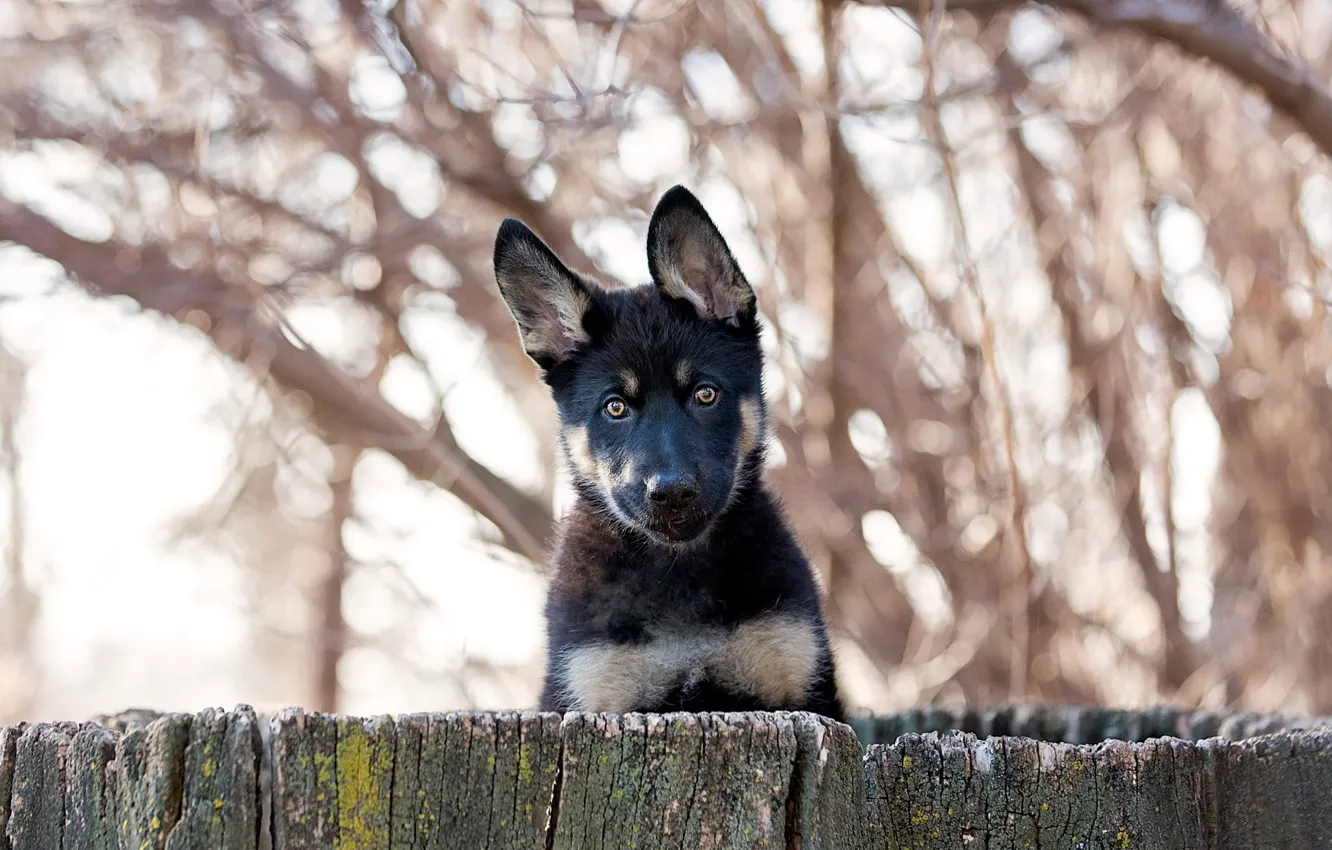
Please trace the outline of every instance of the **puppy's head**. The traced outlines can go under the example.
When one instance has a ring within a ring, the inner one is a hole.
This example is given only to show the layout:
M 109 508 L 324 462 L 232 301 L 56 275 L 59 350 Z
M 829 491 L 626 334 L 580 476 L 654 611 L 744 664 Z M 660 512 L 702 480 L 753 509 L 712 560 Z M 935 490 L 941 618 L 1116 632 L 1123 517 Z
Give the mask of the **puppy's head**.
M 761 381 L 762 360 L 755 296 L 718 229 L 694 196 L 678 185 L 662 196 L 649 225 L 647 251 L 653 284 L 610 292 L 569 270 L 542 240 L 517 220 L 505 219 L 497 235 L 494 259 L 498 287 L 518 326 L 525 352 L 538 364 L 560 411 L 563 448 L 578 488 L 616 519 L 663 544 L 680 546 L 701 538 L 726 508 L 745 477 L 761 468 L 766 423 Z

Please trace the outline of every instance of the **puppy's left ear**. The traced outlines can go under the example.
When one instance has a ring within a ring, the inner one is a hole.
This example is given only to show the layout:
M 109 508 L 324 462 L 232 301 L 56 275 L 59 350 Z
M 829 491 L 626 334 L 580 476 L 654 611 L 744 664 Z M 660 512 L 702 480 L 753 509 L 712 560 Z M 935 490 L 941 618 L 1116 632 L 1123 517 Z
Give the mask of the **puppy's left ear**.
M 649 226 L 647 239 L 649 267 L 654 282 L 666 296 L 688 301 L 703 319 L 721 321 L 734 327 L 755 315 L 755 295 L 721 234 L 697 198 L 685 188 L 677 185 L 665 193 L 655 209 Z
M 519 221 L 510 218 L 503 221 L 497 233 L 494 249 L 494 267 L 499 291 L 517 324 L 522 344 L 527 354 L 545 371 L 592 341 L 586 320 L 597 309 L 591 291 L 554 253 L 537 235 Z

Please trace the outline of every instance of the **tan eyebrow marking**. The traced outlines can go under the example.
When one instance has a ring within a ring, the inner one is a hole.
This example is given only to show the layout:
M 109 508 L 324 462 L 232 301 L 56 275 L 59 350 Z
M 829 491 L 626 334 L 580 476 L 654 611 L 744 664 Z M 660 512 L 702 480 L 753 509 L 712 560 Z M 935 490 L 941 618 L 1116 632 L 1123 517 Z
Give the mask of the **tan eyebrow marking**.
M 637 376 L 629 370 L 625 370 L 620 373 L 620 377 L 625 393 L 631 396 L 636 396 L 639 391 L 639 382 Z
M 686 386 L 689 382 L 692 376 L 692 364 L 686 360 L 681 360 L 676 364 L 675 377 L 678 385 L 682 387 Z

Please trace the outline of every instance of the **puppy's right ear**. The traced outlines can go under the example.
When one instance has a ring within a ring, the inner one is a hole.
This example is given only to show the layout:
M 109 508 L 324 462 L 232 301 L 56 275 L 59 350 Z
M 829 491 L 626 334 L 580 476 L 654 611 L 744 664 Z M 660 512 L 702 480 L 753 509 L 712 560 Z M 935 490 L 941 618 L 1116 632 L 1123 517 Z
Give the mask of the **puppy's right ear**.
M 593 305 L 593 298 L 588 289 L 535 233 L 516 219 L 506 217 L 498 230 L 494 250 L 494 267 L 499 290 L 517 324 L 525 352 L 543 369 L 548 369 L 591 340 L 583 322 Z
M 683 300 L 692 305 L 701 318 L 738 326 L 742 319 L 751 321 L 757 310 L 754 293 L 720 232 L 698 199 L 684 187 L 676 185 L 663 195 L 653 213 L 647 235 L 649 267 L 659 290 L 668 297 Z

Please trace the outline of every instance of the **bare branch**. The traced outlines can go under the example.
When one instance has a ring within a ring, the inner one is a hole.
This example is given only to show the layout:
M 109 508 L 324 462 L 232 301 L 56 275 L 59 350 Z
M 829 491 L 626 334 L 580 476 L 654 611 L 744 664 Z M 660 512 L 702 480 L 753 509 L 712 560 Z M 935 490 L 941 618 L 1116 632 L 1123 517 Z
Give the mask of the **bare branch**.
M 94 294 L 129 296 L 142 307 L 180 318 L 192 310 L 202 310 L 210 319 L 209 333 L 225 353 L 244 364 L 257 355 L 275 381 L 308 394 L 319 417 L 330 427 L 345 429 L 398 458 L 413 475 L 446 488 L 499 527 L 511 549 L 535 561 L 540 561 L 552 521 L 550 511 L 453 447 L 445 445 L 373 391 L 331 365 L 315 351 L 297 346 L 275 327 L 260 320 L 248 296 L 218 278 L 212 269 L 179 270 L 161 248 L 150 244 L 138 249 L 133 272 L 124 272 L 108 248 L 73 237 L 31 210 L 0 200 L 0 238 L 24 245 L 36 253 L 57 258 L 77 281 Z
M 1283 57 L 1259 29 L 1224 0 L 1046 0 L 1042 5 L 1079 15 L 1092 23 L 1105 28 L 1131 30 L 1172 44 L 1187 54 L 1211 61 L 1262 92 L 1275 108 L 1287 114 L 1326 155 L 1332 156 L 1332 92 L 1302 63 Z M 947 10 L 991 15 L 1025 6 L 1028 0 L 948 0 Z M 913 11 L 919 8 L 917 0 L 861 0 L 872 4 Z

